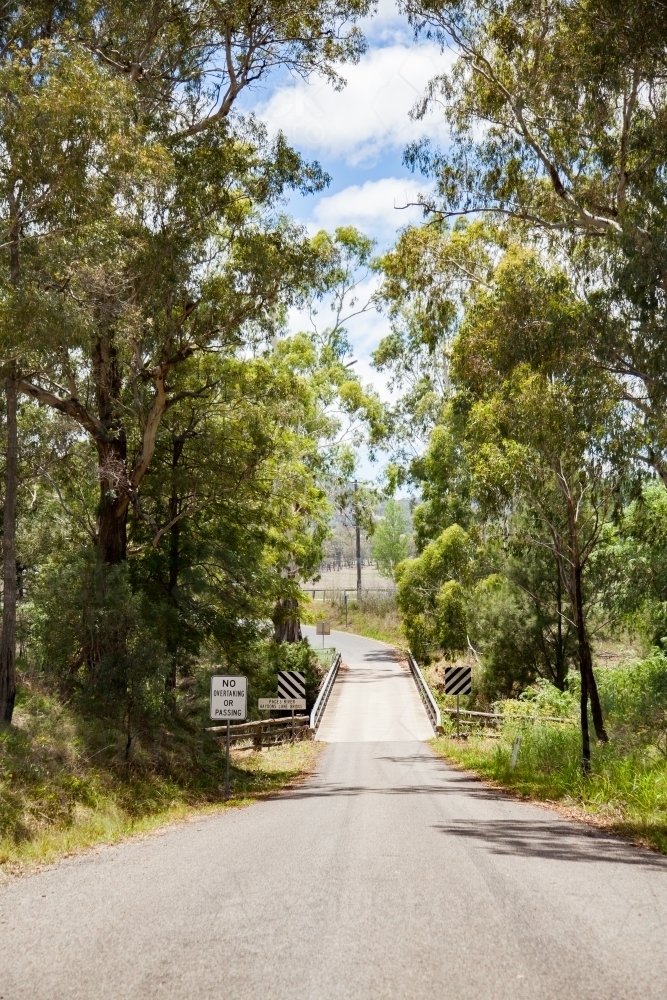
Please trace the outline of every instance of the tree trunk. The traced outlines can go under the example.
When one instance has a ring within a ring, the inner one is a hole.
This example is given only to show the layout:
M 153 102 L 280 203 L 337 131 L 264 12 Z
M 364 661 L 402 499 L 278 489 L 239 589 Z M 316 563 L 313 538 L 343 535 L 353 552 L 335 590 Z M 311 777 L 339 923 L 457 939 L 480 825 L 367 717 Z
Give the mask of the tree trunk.
M 302 641 L 302 635 L 298 613 L 298 602 L 293 599 L 282 599 L 277 602 L 273 615 L 274 631 L 274 639 L 277 644 L 284 642 L 293 643 Z
M 557 635 L 555 657 L 555 686 L 562 691 L 565 689 L 566 672 L 566 660 L 563 635 L 562 620 L 562 609 L 563 603 L 562 596 L 562 583 L 559 565 L 557 565 L 556 595 L 557 603 Z
M 591 758 L 590 741 L 588 719 L 588 678 L 585 670 L 581 670 L 581 688 L 580 711 L 581 732 L 582 740 L 582 769 L 585 775 L 589 775 L 591 768 Z
M 122 435 L 110 444 L 98 445 L 100 486 L 100 498 L 97 521 L 97 537 L 99 550 L 104 562 L 111 565 L 120 563 L 126 559 L 127 551 L 127 532 L 128 502 L 125 490 L 124 478 L 126 474 L 126 439 Z
M 174 618 L 169 622 L 166 646 L 171 660 L 170 671 L 166 679 L 166 690 L 172 690 L 176 688 L 177 678 L 177 659 L 180 646 L 178 614 L 179 606 L 177 590 L 180 572 L 180 536 L 182 525 L 182 521 L 176 521 L 169 530 L 168 592 L 174 611 Z M 172 491 L 170 499 L 169 516 L 170 521 L 174 521 L 179 513 L 180 498 L 177 491 L 176 472 L 183 450 L 185 439 L 182 435 L 172 439 Z
M 16 513 L 18 481 L 17 389 L 15 379 L 7 378 L 5 382 L 7 415 L 7 443 L 3 521 L 3 607 L 2 634 L 0 640 L 0 723 L 9 724 L 12 720 L 16 689 L 15 675 L 17 580 L 15 535 L 16 537 Z
M 575 614 L 577 629 L 579 660 L 580 671 L 582 683 L 582 696 L 585 689 L 591 701 L 591 707 L 597 739 L 603 742 L 607 742 L 608 738 L 604 725 L 598 690 L 593 671 L 591 651 L 586 629 L 583 607 L 583 600 L 581 576 L 581 566 L 576 566 L 574 572 Z

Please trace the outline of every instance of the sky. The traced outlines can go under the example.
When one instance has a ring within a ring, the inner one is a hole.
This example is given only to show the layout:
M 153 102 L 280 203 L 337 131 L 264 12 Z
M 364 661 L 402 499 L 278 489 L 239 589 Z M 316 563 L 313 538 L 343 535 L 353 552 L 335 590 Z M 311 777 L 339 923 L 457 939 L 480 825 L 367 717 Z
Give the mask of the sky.
M 398 228 L 421 221 L 422 213 L 418 208 L 399 208 L 415 201 L 419 193 L 428 191 L 428 182 L 401 164 L 406 144 L 427 134 L 437 143 L 445 136 L 442 116 L 436 113 L 419 122 L 412 121 L 408 113 L 432 76 L 442 71 L 446 58 L 431 41 L 416 41 L 406 19 L 398 16 L 394 0 L 380 0 L 377 15 L 360 23 L 369 47 L 357 65 L 345 65 L 339 70 L 348 83 L 341 92 L 317 76 L 307 81 L 287 76 L 277 78 L 252 94 L 253 113 L 265 121 L 270 132 L 283 131 L 292 145 L 307 159 L 317 160 L 332 178 L 327 190 L 312 196 L 293 195 L 287 206 L 289 213 L 313 233 L 323 228 L 331 230 L 340 225 L 353 225 L 377 241 L 378 250 L 387 249 L 395 240 Z M 371 354 L 388 330 L 387 319 L 374 311 L 351 321 L 348 330 L 357 363 L 354 369 L 365 382 L 371 382 L 385 399 L 391 398 L 384 378 L 371 368 Z M 381 472 L 382 462 L 372 467 L 364 455 L 360 473 L 373 479 Z M 296 313 L 290 318 L 293 328 L 304 327 L 303 317 Z

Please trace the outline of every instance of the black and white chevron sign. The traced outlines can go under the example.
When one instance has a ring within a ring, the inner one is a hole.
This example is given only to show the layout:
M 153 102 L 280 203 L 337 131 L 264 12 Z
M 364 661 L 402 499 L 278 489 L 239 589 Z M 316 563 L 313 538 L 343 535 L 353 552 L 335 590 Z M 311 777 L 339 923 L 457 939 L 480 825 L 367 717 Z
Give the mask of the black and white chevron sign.
M 453 666 L 445 668 L 444 693 L 450 695 L 467 695 L 471 693 L 472 685 L 472 668 L 469 666 Z
M 305 683 L 305 677 L 301 672 L 295 671 L 278 671 L 278 696 L 282 698 L 305 698 L 306 694 Z

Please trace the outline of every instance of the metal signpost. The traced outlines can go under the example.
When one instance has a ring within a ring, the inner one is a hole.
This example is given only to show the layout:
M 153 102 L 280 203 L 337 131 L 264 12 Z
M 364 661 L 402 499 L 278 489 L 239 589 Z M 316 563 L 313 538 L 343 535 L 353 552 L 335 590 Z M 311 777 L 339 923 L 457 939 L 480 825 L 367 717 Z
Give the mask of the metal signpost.
M 278 694 L 279 698 L 303 701 L 303 706 L 305 709 L 305 697 L 306 691 L 304 674 L 298 671 L 278 671 Z M 294 710 L 296 706 L 292 706 L 292 741 L 294 741 L 295 735 Z
M 444 693 L 448 695 L 456 695 L 457 701 L 457 735 L 460 735 L 459 703 L 460 694 L 469 695 L 472 689 L 472 670 L 471 666 L 450 666 L 445 668 Z
M 324 649 L 324 636 L 330 635 L 330 622 L 327 620 L 316 622 L 316 635 L 322 635 L 322 646 Z
M 226 720 L 226 764 L 225 799 L 229 798 L 230 791 L 229 774 L 230 750 L 230 719 L 241 721 L 245 720 L 247 715 L 247 678 L 243 676 L 216 675 L 211 677 L 210 700 L 210 719 L 215 720 Z

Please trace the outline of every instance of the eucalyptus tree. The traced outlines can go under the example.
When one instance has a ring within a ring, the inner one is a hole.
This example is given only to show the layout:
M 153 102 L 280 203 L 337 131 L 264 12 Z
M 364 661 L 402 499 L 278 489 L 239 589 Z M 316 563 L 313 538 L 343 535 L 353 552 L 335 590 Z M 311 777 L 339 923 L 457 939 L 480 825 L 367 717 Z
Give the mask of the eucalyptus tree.
M 76 302 L 83 305 L 88 336 L 71 345 L 84 357 L 79 386 L 71 358 L 47 353 L 45 369 L 22 381 L 21 390 L 69 415 L 89 434 L 98 451 L 101 487 L 98 542 L 105 561 L 113 564 L 125 557 L 127 511 L 138 502 L 138 488 L 150 464 L 162 415 L 174 404 L 167 381 L 174 368 L 196 352 L 219 340 L 240 343 L 251 325 L 273 326 L 273 315 L 303 283 L 298 270 L 312 264 L 305 241 L 286 223 L 266 217 L 287 186 L 316 190 L 327 180 L 317 166 L 309 167 L 279 137 L 271 143 L 255 120 L 230 119 L 237 95 L 281 64 L 304 74 L 317 70 L 337 80 L 332 62 L 359 56 L 364 41 L 351 23 L 369 8 L 365 2 L 275 4 L 157 2 L 149 4 L 78 5 L 62 29 L 69 49 L 88 52 L 110 79 L 123 81 L 136 123 L 134 132 L 140 142 L 143 173 L 135 167 L 111 195 L 102 248 L 86 246 L 87 267 L 76 259 L 66 275 L 65 297 L 72 298 L 76 279 Z M 134 433 L 126 426 L 133 400 Z M 68 391 L 53 392 L 52 378 Z
M 374 530 L 371 548 L 372 556 L 376 561 L 381 575 L 394 579 L 397 565 L 408 556 L 410 547 L 410 523 L 408 514 L 404 506 L 394 499 L 390 499 L 386 503 Z
M 166 680 L 174 687 L 179 670 L 184 670 L 208 642 L 225 661 L 233 661 L 262 634 L 277 602 L 296 599 L 295 586 L 282 572 L 294 563 L 306 574 L 319 563 L 330 508 L 316 475 L 316 443 L 308 428 L 315 402 L 310 384 L 272 350 L 247 359 L 209 354 L 191 360 L 180 370 L 176 385 L 184 391 L 205 381 L 212 386 L 205 395 L 197 393 L 166 413 L 150 474 L 143 490 L 141 516 L 132 523 L 129 540 L 136 581 L 160 614 L 170 670 Z
M 6 4 L 0 15 L 5 93 L 2 146 L 6 169 L 2 205 L 7 234 L 7 282 L 17 285 L 19 245 L 31 246 L 36 260 L 24 303 L 5 295 L 6 330 L 23 332 L 19 351 L 10 333 L 3 351 L 11 378 L 8 401 L 13 410 L 15 389 L 70 417 L 97 450 L 100 497 L 95 543 L 106 563 L 115 564 L 126 557 L 128 509 L 141 513 L 139 487 L 153 459 L 159 427 L 166 412 L 183 398 L 172 395 L 169 380 L 176 368 L 200 350 L 238 348 L 251 330 L 273 328 L 291 293 L 301 288 L 314 259 L 301 235 L 283 221 L 266 217 L 287 185 L 315 189 L 326 181 L 318 167 L 307 167 L 280 137 L 270 144 L 255 121 L 230 118 L 238 94 L 280 65 L 303 74 L 318 71 L 340 84 L 332 64 L 359 55 L 364 43 L 353 22 L 370 8 L 364 0 L 254 4 L 201 2 L 98 3 L 75 1 Z M 13 492 L 8 487 L 5 499 L 5 623 L 0 671 L 2 717 L 10 720 L 13 702 Z M 9 447 L 8 486 L 15 465 Z M 33 333 L 26 352 L 26 319 Z M 204 384 L 185 392 L 206 392 Z
M 2 95 L 0 119 L 0 202 L 5 239 L 0 279 L 0 354 L 5 382 L 7 442 L 3 526 L 3 631 L 0 646 L 0 720 L 12 720 L 16 600 L 15 520 L 18 478 L 17 402 L 24 376 L 42 356 L 42 347 L 49 342 L 57 354 L 63 341 L 77 325 L 68 304 L 62 300 L 73 247 L 78 244 L 80 228 L 104 211 L 118 176 L 136 155 L 136 145 L 122 133 L 128 121 L 121 85 L 97 71 L 94 60 L 83 50 L 71 55 L 45 38 L 31 37 L 27 30 L 8 40 L 0 64 Z
M 401 5 L 418 33 L 427 33 L 455 56 L 430 83 L 415 112 L 419 118 L 429 105 L 442 105 L 453 139 L 446 150 L 437 150 L 426 140 L 407 149 L 407 160 L 433 177 L 436 191 L 425 207 L 444 217 L 486 213 L 522 227 L 568 258 L 597 309 L 589 316 L 584 337 L 599 366 L 616 373 L 624 395 L 643 419 L 644 441 L 637 453 L 667 482 L 667 393 L 665 344 L 667 269 L 667 203 L 665 122 L 667 115 L 667 13 L 661 0 L 617 4 L 614 0 L 510 0 L 489 4 L 473 0 L 402 0 Z
M 512 248 L 497 267 L 492 288 L 480 290 L 469 306 L 453 351 L 453 377 L 460 391 L 467 393 L 472 403 L 467 420 L 468 451 L 473 480 L 473 494 L 481 508 L 500 514 L 518 499 L 544 529 L 533 537 L 533 544 L 548 547 L 556 559 L 577 637 L 581 690 L 581 717 L 584 769 L 589 768 L 588 701 L 589 696 L 597 738 L 607 740 L 592 664 L 588 615 L 592 594 L 587 579 L 590 563 L 610 519 L 627 470 L 632 441 L 616 383 L 568 348 L 569 332 L 578 328 L 585 308 L 572 292 L 564 272 L 544 267 L 534 253 Z

